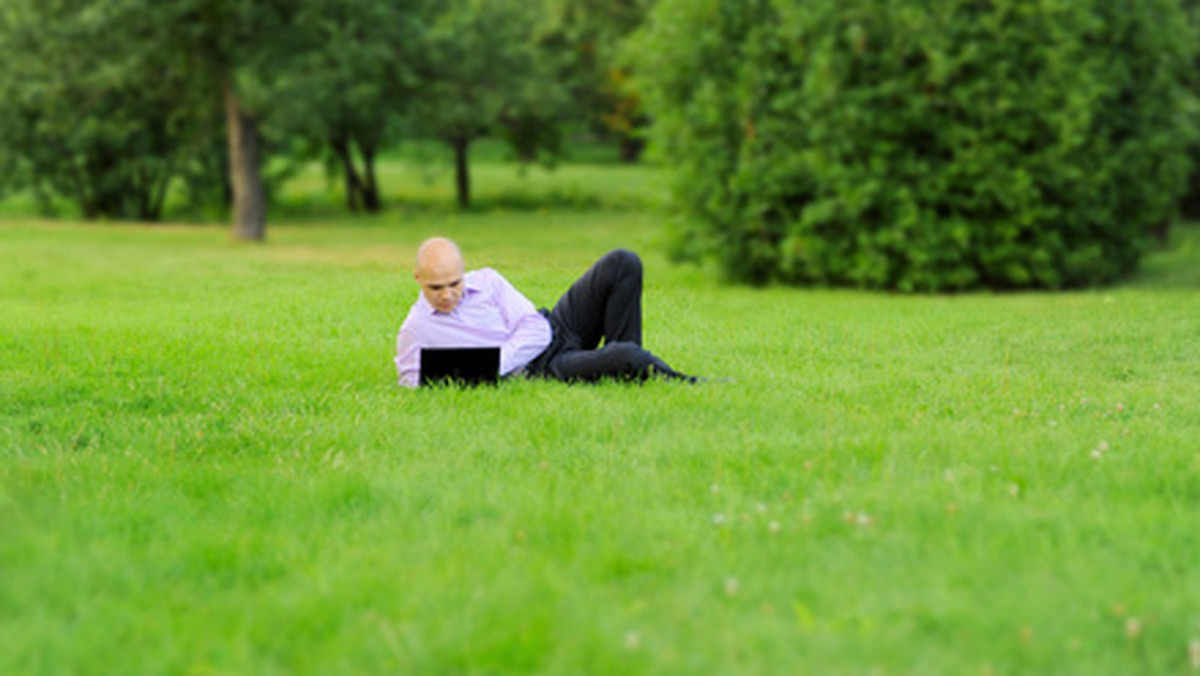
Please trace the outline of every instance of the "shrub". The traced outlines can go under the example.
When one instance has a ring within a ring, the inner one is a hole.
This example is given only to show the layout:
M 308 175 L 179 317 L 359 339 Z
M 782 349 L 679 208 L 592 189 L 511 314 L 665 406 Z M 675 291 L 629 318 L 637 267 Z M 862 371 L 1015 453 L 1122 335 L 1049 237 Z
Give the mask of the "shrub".
M 677 247 L 681 253 L 717 255 L 727 273 L 738 280 L 847 285 L 908 291 L 974 288 L 1071 287 L 1107 282 L 1134 270 L 1150 231 L 1172 217 L 1187 173 L 1188 97 L 1182 81 L 1192 55 L 1186 26 L 1175 0 L 805 0 L 662 0 L 637 44 L 658 154 L 677 170 L 675 195 L 688 216 Z

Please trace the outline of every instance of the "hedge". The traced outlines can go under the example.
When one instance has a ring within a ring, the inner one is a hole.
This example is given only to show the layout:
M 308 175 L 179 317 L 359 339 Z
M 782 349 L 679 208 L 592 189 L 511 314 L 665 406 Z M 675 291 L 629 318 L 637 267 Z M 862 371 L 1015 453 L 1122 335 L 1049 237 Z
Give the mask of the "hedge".
M 661 0 L 637 44 L 641 86 L 654 121 L 654 151 L 676 171 L 674 196 L 686 216 L 675 245 L 677 254 L 718 257 L 729 276 L 742 281 L 840 285 L 908 291 L 1077 287 L 1109 282 L 1134 271 L 1152 233 L 1173 217 L 1188 173 L 1192 102 L 1184 81 L 1194 53 L 1179 2 L 1167 0 Z

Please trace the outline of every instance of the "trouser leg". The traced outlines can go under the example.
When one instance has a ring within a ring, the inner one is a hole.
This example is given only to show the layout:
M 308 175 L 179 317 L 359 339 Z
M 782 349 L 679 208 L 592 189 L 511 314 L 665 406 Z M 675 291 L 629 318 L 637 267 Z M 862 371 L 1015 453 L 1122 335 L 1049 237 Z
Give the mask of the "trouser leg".
M 562 352 L 550 361 L 549 370 L 555 378 L 570 381 L 593 381 L 605 378 L 624 379 L 643 379 L 656 374 L 668 377 L 685 377 L 673 370 L 662 360 L 633 342 L 609 342 L 603 348 L 588 350 L 570 350 Z
M 553 309 L 552 314 L 559 325 L 579 340 L 576 347 L 587 350 L 595 349 L 603 339 L 606 345 L 621 342 L 642 345 L 641 304 L 643 272 L 640 260 L 636 254 L 625 250 L 614 250 L 600 259 L 565 292 Z
M 562 296 L 551 312 L 551 319 L 556 331 L 563 331 L 561 346 L 543 368 L 556 379 L 571 381 L 593 381 L 605 378 L 628 379 L 642 379 L 655 375 L 671 378 L 694 379 L 675 371 L 659 358 L 642 348 L 641 302 L 643 273 L 640 259 L 631 251 L 617 250 L 603 256 Z

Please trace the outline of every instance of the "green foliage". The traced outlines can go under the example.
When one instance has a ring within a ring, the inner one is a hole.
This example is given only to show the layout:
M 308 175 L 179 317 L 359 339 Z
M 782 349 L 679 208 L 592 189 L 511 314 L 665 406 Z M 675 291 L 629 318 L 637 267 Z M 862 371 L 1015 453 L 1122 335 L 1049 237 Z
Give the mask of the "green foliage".
M 1200 138 L 1192 138 L 1190 148 L 1191 168 L 1186 191 L 1181 203 L 1181 212 L 1188 218 L 1200 217 Z M 1188 20 L 1193 44 L 1200 44 L 1200 0 L 1181 0 L 1181 4 Z M 1189 69 L 1186 80 L 1194 102 L 1200 100 L 1200 52 L 1193 57 L 1193 67 Z M 1191 124 L 1194 129 L 1200 127 L 1200 105 L 1194 105 L 1191 116 Z
M 413 102 L 415 123 L 432 136 L 450 141 L 458 139 L 477 139 L 490 131 L 503 115 L 518 108 L 536 105 L 539 79 L 534 76 L 538 63 L 530 41 L 538 17 L 530 4 L 516 0 L 491 2 L 474 0 L 457 0 L 443 4 L 431 18 L 418 67 L 422 79 L 419 97 Z
M 586 122 L 590 130 L 598 137 L 618 141 L 624 161 L 637 160 L 643 145 L 641 134 L 648 120 L 642 108 L 636 88 L 630 77 L 630 62 L 621 51 L 628 39 L 644 22 L 654 4 L 654 0 L 551 0 L 552 31 L 549 40 L 564 53 L 563 71 L 559 76 L 570 94 L 572 108 L 577 118 Z
M 303 162 L 323 158 L 331 175 L 342 174 L 348 208 L 379 211 L 383 197 L 375 166 L 377 158 L 403 140 L 434 137 L 454 146 L 460 168 L 460 201 L 468 201 L 467 148 L 484 135 L 505 139 L 522 160 L 539 159 L 549 166 L 563 150 L 563 125 L 569 117 L 569 61 L 550 9 L 559 1 L 477 0 L 254 0 L 121 0 L 14 0 L 0 8 L 0 166 L 3 186 L 35 192 L 46 204 L 74 201 L 85 216 L 157 220 L 170 191 L 184 193 L 194 214 L 225 210 L 231 198 L 231 175 L 246 176 L 241 194 L 258 194 L 258 170 L 264 171 L 267 196 Z M 261 159 L 247 159 L 234 174 L 229 166 L 227 102 L 237 111 L 247 133 L 256 138 Z M 644 6 L 643 0 L 596 4 L 589 2 L 590 13 L 615 12 L 604 35 L 628 29 L 630 11 Z
M 12 0 L 0 20 L 0 114 L 0 156 L 7 156 L 14 182 L 37 193 L 47 205 L 54 196 L 67 197 L 89 218 L 102 217 L 154 220 L 159 218 L 171 176 L 195 149 L 190 139 L 203 124 L 194 87 L 187 73 L 168 58 L 127 49 L 128 36 L 112 29 L 119 23 L 119 11 L 111 5 L 80 0 Z
M 420 133 L 444 141 L 455 150 L 458 166 L 459 204 L 469 206 L 468 150 L 471 143 L 505 126 L 519 153 L 534 154 L 541 149 L 556 150 L 559 136 L 552 130 L 539 129 L 558 120 L 565 103 L 563 87 L 552 76 L 557 70 L 554 51 L 540 48 L 537 38 L 543 22 L 539 4 L 520 0 L 451 0 L 437 5 L 422 40 L 417 70 L 420 84 L 408 110 L 413 125 Z
M 35 191 L 46 204 L 59 197 L 76 202 L 83 216 L 158 220 L 172 179 L 183 176 L 186 190 L 198 198 L 224 194 L 227 179 L 225 121 L 220 94 L 222 82 L 235 82 L 260 116 L 270 110 L 281 91 L 272 83 L 289 54 L 311 40 L 312 32 L 279 30 L 289 12 L 281 2 L 240 3 L 223 0 L 180 0 L 168 3 L 133 1 L 114 3 L 101 0 L 14 0 L 0 17 L 0 59 L 7 65 L 0 72 L 0 152 L 18 165 L 17 182 Z
M 640 42 L 641 72 L 650 99 L 661 155 L 678 170 L 677 197 L 691 219 L 683 231 L 682 253 L 714 253 L 732 277 L 744 280 L 848 285 L 909 291 L 973 288 L 1072 287 L 1111 281 L 1134 270 L 1150 231 L 1171 220 L 1187 169 L 1188 100 L 1181 81 L 1192 56 L 1189 33 L 1174 0 L 945 0 L 905 3 L 872 0 L 664 0 Z
M 375 177 L 375 158 L 397 134 L 399 117 L 419 89 L 415 65 L 425 22 L 434 4 L 423 0 L 380 2 L 373 0 L 309 0 L 298 4 L 290 31 L 306 33 L 305 45 L 294 52 L 272 81 L 277 103 L 270 117 L 270 126 L 285 137 L 308 146 L 306 155 L 323 157 L 331 171 L 343 174 L 349 210 L 377 211 L 381 206 L 380 190 Z

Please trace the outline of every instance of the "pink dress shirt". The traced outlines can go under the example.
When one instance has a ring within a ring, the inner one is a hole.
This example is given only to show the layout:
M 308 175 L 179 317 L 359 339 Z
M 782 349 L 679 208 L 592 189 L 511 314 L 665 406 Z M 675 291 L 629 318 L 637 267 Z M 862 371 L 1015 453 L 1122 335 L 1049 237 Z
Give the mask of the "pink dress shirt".
M 464 274 L 464 293 L 458 306 L 451 313 L 440 313 L 431 306 L 422 293 L 411 308 L 398 333 L 395 362 L 401 386 L 416 387 L 419 382 L 420 348 L 425 347 L 501 347 L 500 371 L 502 376 L 520 370 L 541 353 L 550 344 L 552 336 L 550 324 L 523 295 L 495 270 L 486 268 Z

